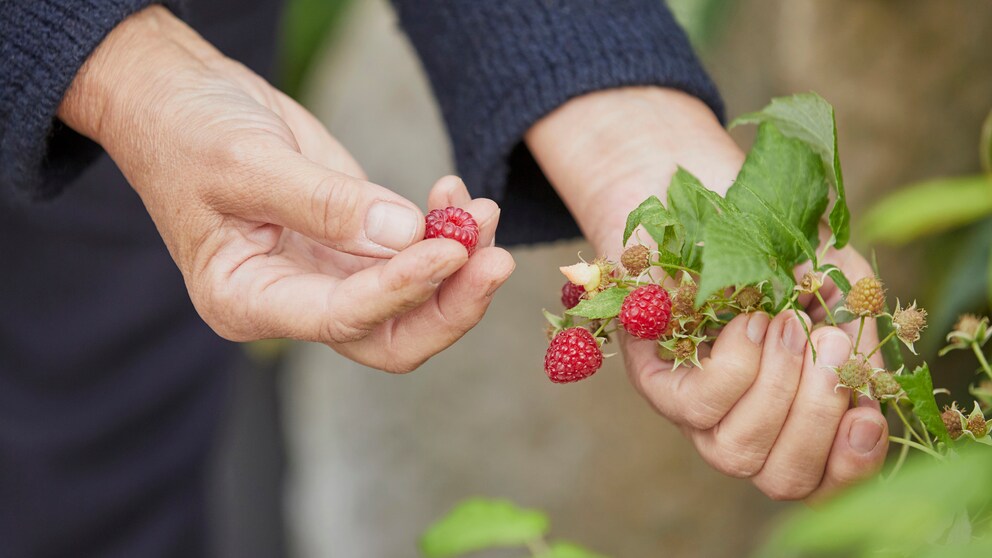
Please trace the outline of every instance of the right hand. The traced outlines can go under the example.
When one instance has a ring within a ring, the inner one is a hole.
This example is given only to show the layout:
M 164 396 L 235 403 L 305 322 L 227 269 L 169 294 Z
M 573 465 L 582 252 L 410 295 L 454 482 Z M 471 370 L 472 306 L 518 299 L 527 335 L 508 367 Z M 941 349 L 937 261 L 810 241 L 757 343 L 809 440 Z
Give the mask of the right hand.
M 59 110 L 59 117 L 72 128 L 100 144 L 109 153 L 143 201 L 183 276 L 196 310 L 219 335 L 237 341 L 282 337 L 321 342 L 359 363 L 394 372 L 410 371 L 458 339 L 481 319 L 495 292 L 515 267 L 508 252 L 491 246 L 500 210 L 491 200 L 472 200 L 461 181 L 453 176 L 438 181 L 430 195 L 430 207 L 460 206 L 474 215 L 481 228 L 479 248 L 470 259 L 461 244 L 445 239 L 424 240 L 424 217 L 415 204 L 365 179 L 360 166 L 311 114 L 245 67 L 225 57 L 164 8 L 153 6 L 129 17 L 108 35 L 77 75 Z
M 840 364 L 848 358 L 858 324 L 818 328 L 811 336 L 819 357 L 815 364 L 800 320 L 809 318 L 784 311 L 772 320 L 763 312 L 738 316 L 725 327 L 701 362 L 703 369 L 684 367 L 672 370 L 672 363 L 658 358 L 657 343 L 621 334 L 621 345 L 629 377 L 635 388 L 659 413 L 678 425 L 708 463 L 725 474 L 746 479 L 774 499 L 813 499 L 876 472 L 884 460 L 887 447 L 887 426 L 875 403 L 849 409 L 849 390 L 835 390 L 836 374 L 824 366 Z M 527 134 L 528 146 L 599 254 L 618 259 L 627 213 L 651 194 L 665 200 L 666 187 L 679 164 L 720 194 L 726 194 L 745 158 L 708 108 L 698 100 L 678 91 L 646 87 L 601 91 L 573 99 L 537 123 Z M 852 282 L 871 273 L 870 265 L 851 248 L 828 251 L 824 261 L 839 266 Z M 838 302 L 842 294 L 829 280 L 822 291 L 829 305 Z M 867 327 L 861 347 L 873 347 L 878 340 L 873 327 Z

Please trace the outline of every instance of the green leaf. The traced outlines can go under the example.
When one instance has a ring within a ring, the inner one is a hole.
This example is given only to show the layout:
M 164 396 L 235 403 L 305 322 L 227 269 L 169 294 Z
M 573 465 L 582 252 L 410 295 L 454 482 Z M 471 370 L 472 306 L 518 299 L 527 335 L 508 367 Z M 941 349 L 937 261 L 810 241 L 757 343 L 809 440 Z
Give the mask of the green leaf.
M 539 511 L 520 508 L 508 501 L 476 498 L 467 500 L 457 505 L 445 516 L 430 526 L 420 539 L 420 551 L 428 558 L 445 558 L 491 548 L 521 546 L 543 537 L 549 528 L 549 519 Z
M 984 121 L 981 133 L 980 144 L 980 159 L 982 167 L 986 174 L 992 175 L 992 110 Z
M 928 367 L 925 363 L 914 370 L 913 374 L 895 376 L 895 378 L 902 387 L 913 404 L 914 412 L 930 433 L 949 446 L 954 445 L 941 418 L 941 414 L 934 397 L 932 378 Z
M 992 177 L 985 175 L 935 179 L 907 186 L 884 198 L 869 210 L 862 221 L 860 233 L 861 239 L 867 243 L 879 242 L 900 245 L 924 236 L 964 226 L 992 214 Z
M 818 242 L 819 222 L 828 203 L 828 187 L 820 159 L 804 142 L 783 136 L 773 124 L 766 122 L 759 126 L 757 137 L 734 184 L 728 190 L 726 198 L 739 209 L 765 224 L 781 260 L 795 265 L 807 260 L 816 260 L 814 248 Z
M 851 286 L 850 282 L 846 277 L 842 270 L 835 265 L 831 264 L 825 264 L 820 266 L 817 270 L 831 279 L 841 292 L 845 295 L 851 290 Z
M 992 540 L 987 537 L 973 539 L 967 543 L 971 553 L 958 546 L 953 551 L 933 545 L 948 536 L 957 516 L 970 507 L 975 509 L 992 504 L 992 452 L 983 447 L 961 453 L 960 458 L 942 462 L 923 456 L 911 459 L 895 478 L 867 482 L 813 509 L 801 508 L 791 514 L 773 533 L 768 542 L 757 555 L 761 557 L 835 556 L 975 556 L 989 556 Z
M 836 192 L 837 196 L 829 217 L 830 227 L 836 239 L 836 247 L 841 248 L 847 244 L 850 234 L 850 213 L 846 204 L 846 197 L 838 150 L 836 125 L 833 107 L 825 100 L 814 92 L 773 99 L 770 104 L 758 112 L 746 114 L 736 119 L 730 127 L 742 124 L 759 124 L 763 122 L 773 122 L 785 136 L 803 141 L 820 156 L 827 175 Z
M 568 314 L 593 319 L 604 319 L 613 317 L 619 314 L 622 303 L 629 292 L 626 288 L 613 287 L 597 294 L 590 299 L 584 299 L 580 301 L 578 305 L 566 312 Z
M 280 86 L 289 95 L 298 98 L 310 69 L 317 56 L 334 37 L 340 29 L 351 0 L 290 0 L 286 5 L 281 22 L 278 51 L 281 71 Z
M 668 212 L 656 196 L 650 196 L 629 214 L 626 223 L 623 240 L 625 246 L 630 237 L 638 226 L 642 226 L 659 246 L 664 245 L 667 229 L 680 223 Z
M 548 551 L 538 555 L 537 558 L 607 558 L 606 556 L 596 553 L 576 544 L 564 541 L 557 541 L 552 543 Z
M 734 286 L 760 283 L 767 280 L 772 288 L 774 304 L 778 309 L 791 293 L 795 283 L 793 278 L 791 265 L 778 259 L 776 248 L 772 241 L 751 216 L 728 209 L 708 221 L 705 230 L 705 250 L 702 255 L 702 271 L 696 302 L 697 306 L 702 304 L 709 295 L 718 290 Z
M 683 227 L 684 235 L 681 254 L 683 265 L 697 271 L 701 269 L 702 255 L 703 251 L 702 247 L 705 223 L 713 217 L 727 210 L 725 199 L 705 188 L 697 178 L 687 171 L 680 167 L 672 178 L 668 191 L 668 210 Z

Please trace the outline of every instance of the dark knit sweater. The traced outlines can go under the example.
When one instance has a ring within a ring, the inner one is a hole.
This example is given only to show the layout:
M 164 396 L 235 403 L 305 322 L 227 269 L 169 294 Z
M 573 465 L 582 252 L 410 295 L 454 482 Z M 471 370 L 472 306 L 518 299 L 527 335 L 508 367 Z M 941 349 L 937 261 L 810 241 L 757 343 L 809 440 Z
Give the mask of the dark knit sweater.
M 77 70 L 112 26 L 153 0 L 0 0 L 0 558 L 43 557 L 197 557 L 204 553 L 204 473 L 236 349 L 214 335 L 196 315 L 179 274 L 140 201 L 108 157 L 96 146 L 58 123 L 54 112 Z M 459 169 L 474 192 L 502 202 L 502 242 L 513 243 L 555 239 L 576 234 L 576 227 L 520 140 L 532 123 L 573 96 L 598 89 L 635 84 L 668 85 L 696 94 L 720 114 L 720 100 L 661 0 L 394 0 L 402 24 L 421 57 L 448 124 Z M 184 0 L 168 3 L 224 52 L 266 76 L 270 67 L 280 0 Z

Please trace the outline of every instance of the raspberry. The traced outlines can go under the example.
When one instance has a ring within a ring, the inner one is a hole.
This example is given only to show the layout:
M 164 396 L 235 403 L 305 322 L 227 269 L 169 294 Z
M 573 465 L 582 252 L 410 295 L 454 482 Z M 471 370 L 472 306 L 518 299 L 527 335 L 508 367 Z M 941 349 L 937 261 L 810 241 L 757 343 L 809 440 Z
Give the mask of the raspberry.
M 744 309 L 748 310 L 757 308 L 761 303 L 763 296 L 760 290 L 753 286 L 746 286 L 737 293 L 735 297 L 736 302 Z
M 960 437 L 963 433 L 962 419 L 963 417 L 961 413 L 958 409 L 956 403 L 951 406 L 945 406 L 943 413 L 941 414 L 941 418 L 951 438 L 956 439 Z
M 642 245 L 635 245 L 625 250 L 621 256 L 621 263 L 631 275 L 640 276 L 650 265 L 649 258 L 650 254 L 650 250 L 646 247 Z
M 808 270 L 801 279 L 797 287 L 800 292 L 811 294 L 817 292 L 823 285 L 821 277 L 815 273 Z
M 850 359 L 838 368 L 836 372 L 838 377 L 839 382 L 842 386 L 857 390 L 864 387 L 868 381 L 872 371 L 870 366 L 863 358 L 855 357 Z
M 959 318 L 954 327 L 954 330 L 961 333 L 966 337 L 973 338 L 977 335 L 979 327 L 981 326 L 982 319 L 973 314 L 962 314 Z
M 898 303 L 892 319 L 893 324 L 897 332 L 897 336 L 904 342 L 912 344 L 919 340 L 921 331 L 926 328 L 926 322 L 927 314 L 926 310 L 917 307 L 915 302 L 903 310 Z
M 576 306 L 580 301 L 586 292 L 584 287 L 567 281 L 562 287 L 561 292 L 561 302 L 566 309 L 570 309 Z
M 638 288 L 633 291 L 625 298 L 620 310 L 619 321 L 626 331 L 638 338 L 655 340 L 659 338 L 666 329 L 671 319 L 671 301 L 667 291 L 658 285 L 650 284 Z
M 892 373 L 886 371 L 882 371 L 877 373 L 869 379 L 869 384 L 871 389 L 871 393 L 875 399 L 879 399 L 895 397 L 903 390 Z
M 698 290 L 696 283 L 687 282 L 679 286 L 672 298 L 672 314 L 677 317 L 684 318 L 695 318 L 699 314 L 695 307 L 695 300 Z
M 555 336 L 547 350 L 545 358 L 545 371 L 549 379 L 555 383 L 570 383 L 584 379 L 592 375 L 603 365 L 603 355 L 593 335 L 587 329 L 576 327 L 563 330 Z
M 989 430 L 987 422 L 979 410 L 979 412 L 973 413 L 967 420 L 967 430 L 973 434 L 977 438 L 982 438 L 988 434 Z
M 846 307 L 854 314 L 861 317 L 876 316 L 883 312 L 885 303 L 885 291 L 880 279 L 870 276 L 861 279 L 854 285 L 848 294 L 845 303 Z
M 692 339 L 688 338 L 682 338 L 677 341 L 673 352 L 677 359 L 682 360 L 688 360 L 696 354 L 696 345 Z
M 457 241 L 465 246 L 470 256 L 474 252 L 479 238 L 479 226 L 471 214 L 459 208 L 453 207 L 431 210 L 426 217 L 426 226 L 425 239 L 442 237 Z

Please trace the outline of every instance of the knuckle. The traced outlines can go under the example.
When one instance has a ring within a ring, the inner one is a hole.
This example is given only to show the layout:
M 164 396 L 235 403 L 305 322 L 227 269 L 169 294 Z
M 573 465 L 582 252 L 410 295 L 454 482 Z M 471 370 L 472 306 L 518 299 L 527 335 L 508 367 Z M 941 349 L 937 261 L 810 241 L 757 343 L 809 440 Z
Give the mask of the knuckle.
M 735 440 L 719 440 L 718 449 L 718 456 L 714 467 L 722 473 L 735 478 L 749 478 L 755 476 L 763 467 L 768 453 L 755 448 L 751 443 Z
M 366 337 L 369 333 L 369 329 L 363 327 L 358 325 L 346 322 L 338 318 L 332 318 L 327 321 L 324 328 L 322 341 L 329 343 L 342 345 L 360 340 Z
M 387 372 L 395 374 L 404 375 L 412 372 L 419 368 L 426 360 L 408 357 L 396 357 L 389 360 L 382 369 Z
M 808 479 L 781 475 L 768 482 L 761 483 L 758 487 L 763 493 L 771 499 L 777 501 L 785 501 L 800 500 L 805 498 L 812 493 L 816 487 L 816 483 Z
M 351 231 L 350 225 L 352 217 L 358 214 L 362 204 L 361 198 L 346 176 L 333 174 L 325 177 L 314 187 L 310 197 L 310 213 L 312 218 L 320 220 L 313 229 L 322 233 L 323 238 L 339 246 L 345 242 Z
M 709 404 L 704 402 L 697 401 L 690 404 L 681 405 L 680 415 L 684 423 L 693 428 L 699 430 L 708 430 L 714 427 L 722 420 L 724 413 L 720 410 Z

